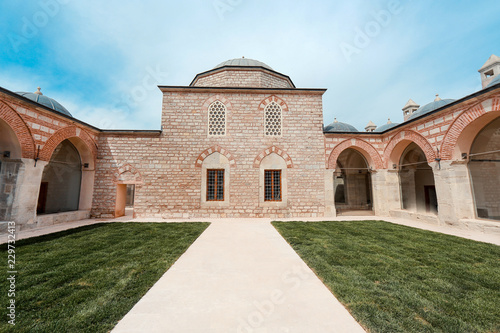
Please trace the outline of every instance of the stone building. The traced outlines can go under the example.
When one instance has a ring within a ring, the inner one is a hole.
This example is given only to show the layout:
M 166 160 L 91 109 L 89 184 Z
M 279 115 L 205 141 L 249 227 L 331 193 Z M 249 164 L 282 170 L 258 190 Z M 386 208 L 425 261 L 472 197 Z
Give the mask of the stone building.
M 492 55 L 480 70 L 484 89 L 457 100 L 436 98 L 433 102 L 420 106 L 411 99 L 403 108 L 402 123 L 388 123 L 378 127 L 370 121 L 364 133 L 336 120 L 327 126 L 323 125 L 322 96 L 327 89 L 297 88 L 289 77 L 258 61 L 244 58 L 226 61 L 212 69 L 196 75 L 189 86 L 160 86 L 163 96 L 161 130 L 103 130 L 77 120 L 61 105 L 38 90 L 34 93 L 15 93 L 0 87 L 0 221 L 15 221 L 18 228 L 23 229 L 90 217 L 112 217 L 124 215 L 127 204 L 132 206 L 135 217 L 153 216 L 167 218 L 228 217 L 325 217 L 354 214 L 375 214 L 379 216 L 399 216 L 482 229 L 488 232 L 500 232 L 500 58 Z

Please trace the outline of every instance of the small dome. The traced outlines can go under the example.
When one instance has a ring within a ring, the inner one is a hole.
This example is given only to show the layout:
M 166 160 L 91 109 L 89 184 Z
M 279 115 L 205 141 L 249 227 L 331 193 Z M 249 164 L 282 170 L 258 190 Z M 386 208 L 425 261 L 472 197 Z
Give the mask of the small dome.
M 396 126 L 400 124 L 398 123 L 388 123 L 383 125 L 382 125 L 376 128 L 377 129 L 373 132 L 383 132 Z
M 231 59 L 223 62 L 218 65 L 214 67 L 214 69 L 226 66 L 248 67 L 263 67 L 268 69 L 273 70 L 271 67 L 264 63 L 259 61 L 242 57 L 242 58 Z
M 43 95 L 40 90 L 39 86 L 37 91 L 33 93 L 25 92 L 15 92 L 18 94 L 35 102 L 36 102 L 64 115 L 72 117 L 72 116 L 68 110 L 63 106 L 55 100 L 46 96 Z
M 349 124 L 338 122 L 335 117 L 335 121 L 325 127 L 324 128 L 324 132 L 358 132 L 358 130 L 353 126 Z
M 500 75 L 498 75 L 485 87 L 487 88 L 491 87 L 499 83 L 500 83 Z
M 409 120 L 414 119 L 418 117 L 431 112 L 439 108 L 455 101 L 454 99 L 442 99 L 437 95 L 436 94 L 436 99 L 432 102 L 418 108 L 408 119 Z

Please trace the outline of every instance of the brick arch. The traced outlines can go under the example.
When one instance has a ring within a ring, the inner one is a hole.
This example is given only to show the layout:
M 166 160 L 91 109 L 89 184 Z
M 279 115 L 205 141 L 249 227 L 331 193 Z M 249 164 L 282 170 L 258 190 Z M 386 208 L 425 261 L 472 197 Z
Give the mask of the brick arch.
M 129 173 L 133 176 L 134 180 L 132 181 L 135 183 L 142 183 L 142 177 L 139 171 L 134 167 L 130 164 L 124 164 L 119 166 L 114 174 L 114 182 L 117 183 L 124 181 L 120 179 L 122 175 Z
M 403 130 L 394 135 L 386 146 L 384 153 L 384 160 L 386 164 L 389 164 L 390 158 L 396 146 L 403 141 L 410 141 L 415 143 L 421 148 L 424 153 L 426 157 L 428 162 L 430 163 L 435 161 L 436 155 L 432 146 L 423 136 L 416 132 L 411 130 Z
M 379 153 L 372 145 L 365 141 L 360 139 L 354 139 L 346 140 L 336 145 L 330 154 L 327 165 L 328 169 L 336 169 L 337 160 L 339 156 L 345 149 L 352 148 L 360 152 L 368 161 L 368 163 L 376 169 L 380 169 L 383 168 L 383 163 Z
M 202 105 L 202 110 L 204 111 L 208 110 L 208 107 L 214 102 L 218 100 L 224 104 L 226 108 L 227 113 L 228 112 L 232 111 L 232 105 L 229 99 L 225 97 L 226 96 L 220 94 L 216 94 L 206 99 Z
M 280 156 L 285 160 L 288 169 L 289 168 L 293 168 L 293 162 L 291 158 L 284 150 L 279 148 L 275 146 L 271 146 L 260 153 L 255 159 L 253 165 L 254 168 L 259 168 L 260 166 L 261 161 L 267 156 L 273 153 L 274 153 Z
M 274 101 L 275 102 L 281 107 L 282 111 L 289 111 L 288 106 L 285 101 L 278 97 L 274 95 L 271 95 L 262 100 L 259 105 L 259 110 L 263 112 L 267 105 Z
M 483 101 L 471 107 L 462 113 L 453 121 L 443 140 L 441 147 L 441 155 L 443 159 L 453 159 L 453 152 L 463 131 L 472 123 L 489 112 L 496 112 L 500 111 L 500 97 L 496 97 L 489 100 Z M 475 138 L 475 134 L 469 138 L 470 142 L 469 146 Z M 475 133 L 476 135 L 481 129 Z
M 207 149 L 200 154 L 196 160 L 195 164 L 196 166 L 201 168 L 204 160 L 209 156 L 214 153 L 217 152 L 223 155 L 228 159 L 231 166 L 236 166 L 235 160 L 233 155 L 227 150 L 217 145 L 215 145 L 208 149 Z
M 21 147 L 21 156 L 24 158 L 35 158 L 35 144 L 32 133 L 27 125 L 18 113 L 8 105 L 4 102 L 0 102 L 0 118 L 8 124 L 15 133 Z
M 94 165 L 97 154 L 97 147 L 94 141 L 90 135 L 84 130 L 76 126 L 68 126 L 70 127 L 65 127 L 57 131 L 48 139 L 43 148 L 40 152 L 39 157 L 42 160 L 46 161 L 50 161 L 53 152 L 58 145 L 63 141 L 67 139 L 77 138 L 83 141 L 84 145 L 90 154 L 89 158 Z M 79 148 L 79 152 L 82 158 L 82 152 Z

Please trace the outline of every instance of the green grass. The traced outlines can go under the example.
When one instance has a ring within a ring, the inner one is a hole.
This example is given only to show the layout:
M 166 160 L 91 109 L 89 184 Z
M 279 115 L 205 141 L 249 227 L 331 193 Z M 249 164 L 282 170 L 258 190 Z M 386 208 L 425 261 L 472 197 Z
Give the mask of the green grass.
M 16 245 L 16 270 L 18 271 L 16 283 L 16 327 L 9 325 L 6 311 L 8 286 L 6 278 L 7 263 L 6 244 L 2 245 L 2 269 L 0 273 L 0 289 L 2 294 L 0 332 L 109 332 L 116 324 L 186 250 L 207 227 L 209 223 L 114 223 L 92 225 L 44 236 L 18 241 Z
M 500 332 L 500 247 L 493 245 L 379 221 L 353 221 L 349 222 L 272 222 L 276 228 L 302 258 L 316 273 L 358 321 L 370 332 Z

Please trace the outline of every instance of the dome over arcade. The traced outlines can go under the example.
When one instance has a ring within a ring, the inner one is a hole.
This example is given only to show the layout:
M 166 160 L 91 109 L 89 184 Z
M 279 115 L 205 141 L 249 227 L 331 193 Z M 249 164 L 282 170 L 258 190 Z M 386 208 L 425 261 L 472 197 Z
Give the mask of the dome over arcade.
M 262 67 L 266 68 L 270 70 L 274 70 L 271 67 L 264 63 L 260 61 L 243 57 L 241 58 L 237 58 L 228 60 L 221 63 L 214 67 L 214 69 L 219 68 L 226 66 L 243 67 Z
M 41 87 L 38 87 L 36 92 L 32 93 L 28 92 L 16 92 L 17 94 L 22 96 L 42 105 L 62 114 L 72 117 L 71 113 L 63 106 L 60 103 L 53 99 L 43 95 L 41 91 L 40 92 Z
M 398 123 L 392 123 L 390 119 L 391 118 L 389 118 L 387 123 L 376 128 L 374 132 L 383 132 L 392 128 L 400 124 Z
M 358 130 L 353 126 L 349 124 L 341 122 L 338 122 L 336 118 L 333 120 L 335 121 L 330 124 L 324 127 L 324 132 L 358 132 Z
M 434 101 L 418 108 L 407 120 L 411 120 L 423 115 L 431 112 L 437 109 L 455 101 L 455 99 L 441 99 L 438 94 L 436 97 Z

